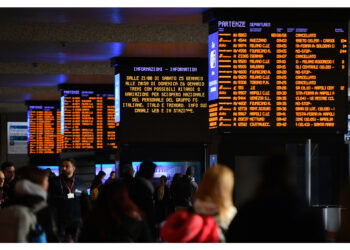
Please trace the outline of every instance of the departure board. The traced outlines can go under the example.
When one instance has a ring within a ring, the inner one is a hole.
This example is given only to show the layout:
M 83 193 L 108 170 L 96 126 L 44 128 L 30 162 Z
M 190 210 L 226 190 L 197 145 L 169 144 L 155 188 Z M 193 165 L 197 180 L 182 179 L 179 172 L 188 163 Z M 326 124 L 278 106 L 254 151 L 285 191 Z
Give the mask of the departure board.
M 210 33 L 208 42 L 209 50 L 209 129 L 225 128 L 223 129 L 239 128 L 301 128 L 345 130 L 347 118 L 346 105 L 347 101 L 348 29 L 346 22 L 296 22 L 260 21 L 236 19 L 210 22 Z
M 116 66 L 115 84 L 116 102 L 116 121 L 120 121 L 120 140 L 126 142 L 134 142 L 139 141 L 148 142 L 205 141 L 207 138 L 208 130 L 207 81 L 207 59 L 199 58 L 117 58 L 114 65 Z
M 42 155 L 46 154 L 49 155 L 59 154 L 62 149 L 62 138 L 60 133 L 61 129 L 60 127 L 61 123 L 60 101 L 26 101 L 27 108 L 28 130 L 28 155 Z
M 117 148 L 116 141 L 116 126 L 119 125 L 115 122 L 114 105 L 114 90 L 113 85 L 105 85 L 99 84 L 93 85 L 63 84 L 59 86 L 61 93 L 61 106 L 62 110 L 61 117 L 61 133 L 63 136 L 63 149 L 72 150 L 111 150 Z

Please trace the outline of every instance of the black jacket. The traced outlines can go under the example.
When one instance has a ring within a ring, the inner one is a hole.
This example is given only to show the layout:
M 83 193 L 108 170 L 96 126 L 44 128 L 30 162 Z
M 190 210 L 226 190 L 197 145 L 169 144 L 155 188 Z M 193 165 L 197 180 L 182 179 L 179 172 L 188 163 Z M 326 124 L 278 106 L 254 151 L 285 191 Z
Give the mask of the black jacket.
M 119 242 L 129 243 L 136 242 L 152 242 L 152 239 L 150 231 L 146 222 L 142 220 L 137 220 L 125 215 L 121 217 L 122 223 L 119 225 L 111 218 L 109 222 L 109 225 L 105 225 L 102 232 L 100 227 L 102 225 L 95 225 L 92 223 L 88 223 L 83 227 L 79 241 L 82 242 Z
M 193 177 L 186 175 L 177 183 L 175 190 L 175 197 L 174 204 L 175 206 L 192 207 L 192 201 L 194 193 L 198 190 L 198 186 L 194 180 L 194 177 Z
M 16 178 L 15 176 L 14 181 L 13 179 L 10 183 L 6 178 L 3 188 L 3 195 L 4 203 L 8 202 L 13 200 L 15 196 L 14 188 L 16 183 L 18 180 L 17 176 Z
M 69 222 L 79 222 L 83 216 L 85 216 L 90 208 L 89 198 L 84 184 L 82 180 L 74 176 L 73 178 L 69 179 L 65 179 L 61 176 L 52 179 L 50 184 L 49 193 L 49 204 L 55 208 L 57 213 L 58 219 L 59 224 L 65 224 Z M 74 185 L 72 188 L 72 192 L 74 195 L 74 199 L 68 199 L 68 195 L 69 191 L 65 184 L 67 184 L 69 188 L 72 186 L 73 180 L 75 178 Z
M 131 183 L 129 187 L 129 194 L 131 199 L 144 213 L 146 217 L 147 218 L 145 218 L 151 230 L 152 234 L 156 237 L 155 220 L 155 210 L 153 198 L 154 189 L 152 183 L 144 178 L 142 177 L 136 177 Z
M 162 200 L 159 200 L 158 193 L 161 186 L 159 186 L 157 187 L 155 193 L 154 191 L 155 208 L 156 220 L 157 222 L 161 222 L 165 220 L 168 215 L 170 214 L 171 210 L 170 211 L 171 207 L 170 190 L 168 186 L 166 184 L 164 187 L 164 196 Z
M 54 214 L 52 210 L 49 206 L 46 206 L 40 210 L 36 213 L 37 220 L 39 225 L 42 227 L 46 234 L 47 240 L 47 242 L 59 242 L 57 235 L 57 222 L 56 222 Z M 38 204 L 45 201 L 42 197 L 35 195 L 19 195 L 21 196 L 17 196 L 12 200 L 6 204 L 6 206 L 17 205 L 25 206 L 29 208 L 33 208 Z

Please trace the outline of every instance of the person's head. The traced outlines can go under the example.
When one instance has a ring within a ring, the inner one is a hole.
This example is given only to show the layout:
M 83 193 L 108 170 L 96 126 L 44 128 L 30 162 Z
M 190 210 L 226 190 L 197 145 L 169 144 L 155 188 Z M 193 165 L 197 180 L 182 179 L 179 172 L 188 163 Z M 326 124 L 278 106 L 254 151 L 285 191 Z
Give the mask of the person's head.
M 103 184 L 103 180 L 106 174 L 104 171 L 99 171 L 98 173 L 93 180 L 91 185 L 91 189 L 98 187 Z
M 232 170 L 228 167 L 224 165 L 217 164 L 212 167 L 206 171 L 201 181 L 197 191 L 194 196 L 194 200 L 198 199 L 202 201 L 213 203 L 217 206 L 218 211 L 220 219 L 224 220 L 229 217 L 229 212 L 233 205 L 233 200 L 234 178 L 234 174 Z
M 46 191 L 48 190 L 49 185 L 47 172 L 44 170 L 40 169 L 36 167 L 24 167 L 22 168 L 21 169 L 21 180 L 28 180 L 33 183 L 39 185 Z
M 113 171 L 110 173 L 110 177 L 109 178 L 111 179 L 115 179 L 116 177 L 116 173 L 117 172 Z
M 0 188 L 2 188 L 4 184 L 5 180 L 5 176 L 3 172 L 3 171 L 0 170 Z
M 182 173 L 177 173 L 173 176 L 172 183 L 175 183 L 179 181 L 179 179 L 180 181 L 183 176 Z
M 165 185 L 167 181 L 167 177 L 164 175 L 163 174 L 160 178 L 160 183 L 161 185 Z
M 75 163 L 73 159 L 63 159 L 61 162 L 61 173 L 64 177 L 68 178 L 72 178 L 76 169 L 76 167 Z
M 191 166 L 187 168 L 186 171 L 186 175 L 189 176 L 193 177 L 195 172 L 195 168 L 192 166 Z
M 145 161 L 141 163 L 140 168 L 138 172 L 138 176 L 143 177 L 146 179 L 151 180 L 152 180 L 155 172 L 156 166 L 153 162 Z
M 134 173 L 134 170 L 131 164 L 122 164 L 119 169 L 119 176 L 123 178 L 129 178 L 133 177 Z
M 141 220 L 141 215 L 142 213 L 136 205 L 130 198 L 129 195 L 128 188 L 124 181 L 119 181 L 117 180 L 104 187 L 99 194 L 94 207 L 90 215 L 87 219 L 86 223 L 92 225 L 100 233 L 101 237 L 106 237 L 106 239 L 115 237 L 116 236 L 110 233 L 115 231 L 115 224 L 119 224 L 122 223 L 122 217 L 127 216 L 137 220 Z
M 1 169 L 3 172 L 5 176 L 6 180 L 10 181 L 10 183 L 13 179 L 14 181 L 15 175 L 15 168 L 13 163 L 6 161 L 8 162 L 4 162 L 1 166 Z
M 105 177 L 106 175 L 107 174 L 103 171 L 99 171 L 97 177 L 98 179 L 102 181 Z

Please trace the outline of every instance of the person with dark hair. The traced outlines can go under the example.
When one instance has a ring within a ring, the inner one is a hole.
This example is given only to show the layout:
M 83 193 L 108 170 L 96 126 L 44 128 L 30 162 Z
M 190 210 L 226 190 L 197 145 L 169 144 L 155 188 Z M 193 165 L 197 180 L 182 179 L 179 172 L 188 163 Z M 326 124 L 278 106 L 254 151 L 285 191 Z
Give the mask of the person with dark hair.
M 266 159 L 263 165 L 262 170 L 261 182 L 256 191 L 255 197 L 240 208 L 237 215 L 229 227 L 227 234 L 227 242 L 321 242 L 325 241 L 325 234 L 322 222 L 321 214 L 319 214 L 307 205 L 306 201 L 298 196 L 295 191 L 294 184 L 291 177 L 290 159 L 288 155 L 284 153 L 278 153 L 272 155 Z
M 191 208 L 192 206 L 192 201 L 194 193 L 198 190 L 198 186 L 194 179 L 195 167 L 191 166 L 187 168 L 185 176 L 180 180 L 176 188 L 175 193 L 175 201 L 174 199 L 175 206 L 175 210 L 187 210 Z
M 116 172 L 114 171 L 113 170 L 110 174 L 109 178 L 108 178 L 104 184 L 107 185 L 115 181 L 116 179 Z
M 120 178 L 124 178 L 125 180 L 125 178 L 130 179 L 128 178 L 133 178 L 135 172 L 133 166 L 131 164 L 125 163 L 127 164 L 122 164 L 119 169 L 119 176 Z
M 166 183 L 168 178 L 164 175 L 160 177 L 160 184 L 156 189 L 154 194 L 155 206 L 156 222 L 160 223 L 160 222 L 164 221 L 166 217 L 170 214 L 170 192 L 169 188 Z
M 15 170 L 16 172 L 16 170 L 13 163 L 11 162 L 5 161 L 7 162 L 2 163 L 1 168 L 5 176 L 5 181 L 3 189 L 4 199 L 4 203 L 14 198 L 14 188 L 18 178 L 16 178 Z
M 126 183 L 120 180 L 116 180 L 103 188 L 91 213 L 90 213 L 81 233 L 80 242 L 151 242 L 152 238 L 147 223 L 142 218 L 142 211 L 131 201 Z
M 171 205 L 170 209 L 172 213 L 173 211 L 174 213 L 175 209 L 176 191 L 178 183 L 179 183 L 183 176 L 182 173 L 176 173 L 173 177 L 172 181 L 170 185 L 170 191 Z
M 137 177 L 132 182 L 129 187 L 130 197 L 133 202 L 145 213 L 146 218 L 145 218 L 152 232 L 154 239 L 157 237 L 156 233 L 155 214 L 155 210 L 153 200 L 154 186 L 153 188 L 152 182 L 156 167 L 156 166 L 153 162 L 149 162 L 143 161 L 140 166 Z
M 91 201 L 93 201 L 97 200 L 100 191 L 101 191 L 103 183 L 103 180 L 106 175 L 107 174 L 103 171 L 99 171 L 98 175 L 96 176 L 92 182 L 90 189 L 90 197 Z
M 21 178 L 16 182 L 15 189 L 15 195 L 13 200 L 9 201 L 4 209 L 8 209 L 7 216 L 13 215 L 26 210 L 22 210 L 24 206 L 29 209 L 31 214 L 36 217 L 36 225 L 35 232 L 27 230 L 24 228 L 17 229 L 28 235 L 22 235 L 22 238 L 29 242 L 33 242 L 33 236 L 38 237 L 34 242 L 58 242 L 56 222 L 53 212 L 46 202 L 48 186 L 49 186 L 48 179 L 46 172 L 36 167 L 23 167 L 21 170 Z M 0 236 L 7 239 L 1 239 L 1 242 L 6 241 L 12 238 L 11 234 L 11 230 L 18 231 L 12 226 L 7 223 L 5 232 Z M 18 226 L 25 222 L 18 221 Z M 24 217 L 19 217 L 20 220 L 24 220 Z M 36 241 L 40 238 L 41 236 L 41 241 Z M 14 210 L 14 214 L 10 212 Z
M 63 159 L 61 162 L 61 174 L 52 181 L 49 191 L 50 193 L 50 204 L 57 209 L 59 233 L 62 241 L 69 242 L 74 242 L 78 239 L 80 227 L 82 222 L 82 218 L 86 216 L 90 207 L 88 195 L 83 181 L 75 175 L 76 166 L 73 159 Z

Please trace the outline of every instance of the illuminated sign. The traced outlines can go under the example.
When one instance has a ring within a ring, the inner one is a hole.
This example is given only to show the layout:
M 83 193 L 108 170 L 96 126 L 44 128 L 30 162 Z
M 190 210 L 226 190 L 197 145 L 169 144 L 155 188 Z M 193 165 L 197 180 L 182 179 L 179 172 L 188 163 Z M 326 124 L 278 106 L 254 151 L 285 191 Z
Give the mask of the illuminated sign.
M 61 100 L 62 104 L 62 127 L 61 132 L 63 132 L 63 149 L 76 150 L 95 150 L 116 149 L 116 133 L 115 112 L 114 101 L 113 85 L 74 85 L 64 84 L 59 86 L 62 94 Z
M 209 54 L 208 56 L 209 60 L 208 83 L 209 84 L 208 89 L 208 101 L 218 100 L 219 87 L 218 80 L 218 32 L 216 32 L 210 35 L 209 36 L 208 43 L 209 49 L 208 47 Z
M 115 122 L 120 122 L 120 74 L 116 74 L 115 77 Z
M 116 94 L 120 90 L 121 109 L 119 114 L 116 109 L 116 116 L 121 116 L 120 125 L 120 131 L 121 141 L 128 142 L 142 141 L 147 142 L 168 141 L 166 142 L 181 141 L 205 141 L 208 133 L 207 108 L 207 59 L 189 58 L 117 58 L 115 88 Z
M 209 37 L 209 129 L 226 128 L 330 128 L 340 130 L 346 129 L 347 73 L 347 49 L 348 39 L 346 23 L 319 23 L 303 22 L 295 23 L 247 21 L 249 20 L 218 20 L 210 24 L 212 33 Z M 217 77 L 214 70 L 217 65 L 218 71 Z
M 26 104 L 28 109 L 27 113 L 28 127 L 28 155 L 41 155 L 46 154 L 51 155 L 58 154 L 62 151 L 61 130 L 61 121 L 60 102 L 54 101 L 27 101 Z

